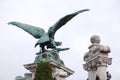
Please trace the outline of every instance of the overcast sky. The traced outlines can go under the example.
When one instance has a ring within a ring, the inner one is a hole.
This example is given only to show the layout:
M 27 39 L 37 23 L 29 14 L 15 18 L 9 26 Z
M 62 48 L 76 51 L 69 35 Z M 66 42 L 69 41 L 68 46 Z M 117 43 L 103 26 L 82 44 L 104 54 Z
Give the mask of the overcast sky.
M 7 23 L 11 21 L 17 21 L 41 27 L 47 31 L 49 28 L 51 26 L 59 19 L 64 16 L 70 13 L 72 13 L 79 10 L 88 8 L 90 11 L 80 14 L 75 17 L 69 22 L 59 30 L 57 32 L 55 36 L 55 40 L 57 41 L 61 41 L 63 42 L 61 47 L 68 47 L 71 49 L 70 50 L 62 52 L 60 54 L 61 59 L 63 60 L 66 66 L 67 67 L 75 71 L 73 75 L 68 78 L 68 80 L 86 80 L 87 76 L 87 73 L 83 68 L 82 64 L 84 64 L 83 58 L 84 54 L 88 51 L 88 46 L 91 44 L 89 40 L 92 35 L 96 34 L 100 36 L 102 41 L 101 40 L 101 44 L 109 46 L 111 48 L 111 52 L 108 56 L 113 58 L 112 65 L 108 66 L 108 70 L 112 75 L 112 79 L 110 80 L 120 80 L 120 34 L 120 21 L 120 1 L 118 0 L 0 0 L 0 53 L 0 79 L 3 80 L 14 80 L 15 77 L 19 75 L 23 76 L 25 72 L 30 72 L 24 68 L 23 65 L 26 64 L 33 63 L 33 62 L 35 58 L 35 53 L 39 51 L 39 47 L 35 48 L 34 49 L 34 44 L 35 44 L 37 40 L 33 37 L 27 33 L 20 29 L 14 26 L 8 25 Z

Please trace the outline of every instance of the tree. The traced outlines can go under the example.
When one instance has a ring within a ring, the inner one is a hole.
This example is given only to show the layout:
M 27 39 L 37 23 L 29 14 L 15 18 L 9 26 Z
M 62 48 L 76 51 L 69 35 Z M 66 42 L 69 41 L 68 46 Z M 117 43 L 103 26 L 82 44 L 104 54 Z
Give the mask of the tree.
M 37 67 L 34 80 L 55 80 L 57 79 L 53 78 L 52 74 L 52 70 L 50 65 L 49 62 L 41 62 L 37 64 Z

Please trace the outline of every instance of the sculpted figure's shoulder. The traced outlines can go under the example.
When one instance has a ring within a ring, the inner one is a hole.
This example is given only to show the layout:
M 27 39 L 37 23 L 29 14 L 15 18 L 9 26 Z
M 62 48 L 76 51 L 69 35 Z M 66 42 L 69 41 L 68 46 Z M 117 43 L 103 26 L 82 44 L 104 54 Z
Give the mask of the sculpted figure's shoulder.
M 90 40 L 92 44 L 92 45 L 88 47 L 90 52 L 96 52 L 99 51 L 97 52 L 109 53 L 110 51 L 110 47 L 99 44 L 101 40 L 99 36 L 97 35 L 93 35 L 90 39 Z

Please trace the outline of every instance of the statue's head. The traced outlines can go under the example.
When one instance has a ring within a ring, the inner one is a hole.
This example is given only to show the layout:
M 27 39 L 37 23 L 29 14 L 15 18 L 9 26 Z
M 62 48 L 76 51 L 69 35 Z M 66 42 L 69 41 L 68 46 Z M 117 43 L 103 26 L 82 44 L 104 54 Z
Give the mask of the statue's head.
M 90 40 L 92 44 L 95 43 L 99 44 L 100 42 L 101 41 L 99 36 L 97 35 L 93 35 L 90 39 Z

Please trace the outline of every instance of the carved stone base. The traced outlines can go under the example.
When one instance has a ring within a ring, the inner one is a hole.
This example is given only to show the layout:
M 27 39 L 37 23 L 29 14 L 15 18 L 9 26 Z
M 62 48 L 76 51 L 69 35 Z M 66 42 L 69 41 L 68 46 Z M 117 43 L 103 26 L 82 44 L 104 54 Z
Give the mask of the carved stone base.
M 49 61 L 48 61 L 51 65 L 52 69 L 52 73 L 53 77 L 54 77 L 58 80 L 67 80 L 65 79 L 74 73 L 74 71 L 72 71 L 72 70 L 68 68 L 63 65 L 62 65 L 59 63 L 55 61 L 51 61 L 53 60 Z M 33 63 L 31 64 L 25 64 L 24 67 L 32 73 L 32 78 L 31 79 L 33 80 L 35 76 L 36 69 L 37 65 L 37 63 Z
M 83 64 L 83 68 L 87 71 L 88 71 L 88 80 L 108 80 L 107 77 L 107 67 L 109 64 L 110 66 L 112 62 L 112 58 L 109 58 L 108 56 L 111 51 L 109 47 L 107 46 L 106 46 L 99 44 L 100 42 L 100 37 L 96 35 L 93 35 L 90 39 L 92 44 L 88 47 L 89 51 L 85 53 L 84 57 L 84 61 L 87 63 Z

